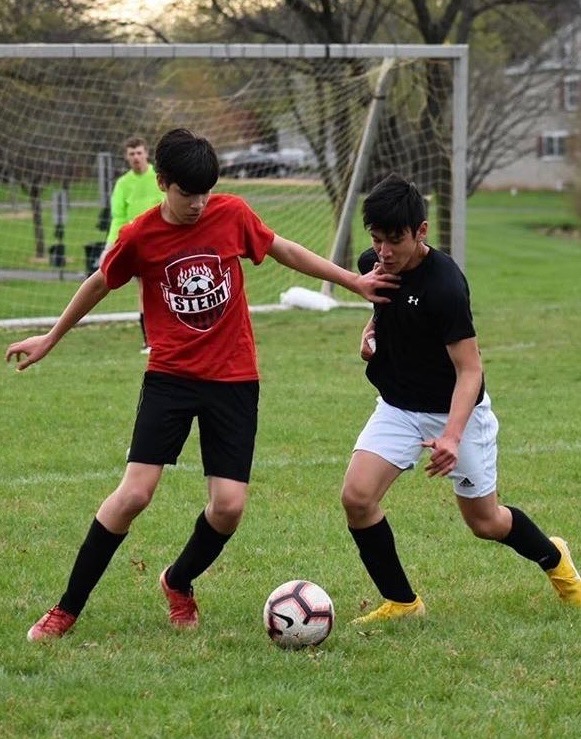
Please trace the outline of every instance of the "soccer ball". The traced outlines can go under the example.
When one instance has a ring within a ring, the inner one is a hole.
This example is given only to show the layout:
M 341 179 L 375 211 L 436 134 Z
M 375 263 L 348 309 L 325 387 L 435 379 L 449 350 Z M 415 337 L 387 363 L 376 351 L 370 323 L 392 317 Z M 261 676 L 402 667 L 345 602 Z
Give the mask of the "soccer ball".
M 204 274 L 194 274 L 183 286 L 183 293 L 189 295 L 199 295 L 207 292 L 214 287 L 214 284 L 212 278 Z
M 264 606 L 263 619 L 268 635 L 276 645 L 284 649 L 300 649 L 304 647 L 317 645 L 324 641 L 331 631 L 334 620 L 334 609 L 332 601 L 326 592 L 315 583 L 304 580 L 293 580 L 280 585 L 270 594 Z

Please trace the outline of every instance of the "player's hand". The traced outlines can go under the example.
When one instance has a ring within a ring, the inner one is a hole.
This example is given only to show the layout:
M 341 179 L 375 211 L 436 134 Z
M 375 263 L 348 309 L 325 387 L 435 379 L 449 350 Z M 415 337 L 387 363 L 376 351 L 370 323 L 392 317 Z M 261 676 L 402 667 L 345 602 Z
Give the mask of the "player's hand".
M 379 295 L 378 291 L 389 289 L 397 289 L 400 285 L 400 276 L 384 272 L 380 264 L 376 263 L 371 271 L 365 274 L 357 276 L 357 292 L 372 303 L 387 303 L 391 302 L 390 298 L 384 295 Z
M 421 443 L 424 448 L 432 449 L 429 462 L 425 469 L 429 477 L 438 476 L 442 477 L 448 475 L 456 467 L 458 459 L 458 444 L 453 438 L 443 436 L 438 438 L 427 440 Z
M 5 358 L 8 363 L 14 355 L 17 363 L 16 367 L 17 371 L 22 371 L 32 364 L 40 360 L 50 351 L 53 346 L 53 342 L 47 333 L 44 335 L 34 336 L 18 342 L 11 344 L 6 351 Z M 24 359 L 20 358 L 24 355 Z
M 360 352 L 361 358 L 365 361 L 369 361 L 374 354 L 376 349 L 375 333 L 373 330 L 367 332 L 363 335 L 360 348 Z

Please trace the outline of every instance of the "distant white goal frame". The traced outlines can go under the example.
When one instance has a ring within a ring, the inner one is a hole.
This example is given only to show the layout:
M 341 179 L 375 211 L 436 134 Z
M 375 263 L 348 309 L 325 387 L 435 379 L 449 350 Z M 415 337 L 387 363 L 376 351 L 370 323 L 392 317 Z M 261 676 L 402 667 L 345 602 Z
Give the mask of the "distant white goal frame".
M 364 44 L 185 44 L 0 44 L 0 59 L 96 59 L 100 58 L 133 59 L 174 59 L 197 58 L 226 59 L 339 59 L 374 58 L 384 60 L 384 69 L 388 70 L 390 60 L 441 59 L 451 61 L 453 70 L 452 105 L 452 140 L 451 163 L 452 185 L 450 250 L 453 258 L 461 269 L 465 269 L 467 117 L 468 93 L 468 46 L 462 45 Z M 366 165 L 374 140 L 374 133 L 381 110 L 377 102 L 382 96 L 382 80 L 386 76 L 380 75 L 362 136 L 331 253 L 328 258 L 340 263 L 343 249 L 348 238 Z M 333 287 L 323 283 L 321 292 L 329 296 Z M 107 315 L 99 315 L 99 320 L 107 320 Z

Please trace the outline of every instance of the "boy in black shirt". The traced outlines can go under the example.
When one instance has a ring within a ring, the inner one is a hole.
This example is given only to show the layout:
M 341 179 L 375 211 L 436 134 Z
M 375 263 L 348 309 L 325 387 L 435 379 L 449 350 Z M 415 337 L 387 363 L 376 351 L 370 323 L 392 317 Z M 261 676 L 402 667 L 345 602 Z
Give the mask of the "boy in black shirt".
M 368 362 L 366 376 L 380 393 L 377 406 L 357 440 L 343 485 L 342 500 L 349 528 L 368 573 L 385 601 L 379 608 L 355 620 L 357 624 L 425 614 L 425 605 L 410 585 L 397 554 L 393 533 L 380 506 L 385 493 L 404 470 L 415 467 L 424 448 L 431 449 L 427 475 L 451 477 L 460 510 L 466 523 L 476 536 L 508 545 L 520 555 L 540 565 L 563 601 L 581 607 L 581 579 L 575 568 L 565 541 L 557 536 L 549 538 L 518 508 L 498 504 L 496 488 L 497 423 L 485 386 L 466 279 L 453 260 L 425 243 L 428 227 L 423 199 L 414 184 L 392 174 L 373 188 L 363 205 L 364 224 L 372 236 L 372 248 L 359 257 L 360 272 L 376 271 L 399 276 L 399 288 L 389 290 L 390 303 L 377 305 L 362 334 L 361 357 Z

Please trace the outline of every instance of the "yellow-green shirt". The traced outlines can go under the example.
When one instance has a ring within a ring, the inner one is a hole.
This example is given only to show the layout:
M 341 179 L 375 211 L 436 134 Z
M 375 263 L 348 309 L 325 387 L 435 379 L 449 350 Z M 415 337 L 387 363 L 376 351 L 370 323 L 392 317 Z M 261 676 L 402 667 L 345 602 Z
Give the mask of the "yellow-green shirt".
M 164 195 L 157 185 L 155 169 L 149 164 L 148 169 L 142 174 L 138 174 L 131 170 L 119 177 L 114 186 L 111 196 L 111 223 L 106 241 L 109 246 L 115 242 L 121 227 L 145 211 L 163 201 Z

